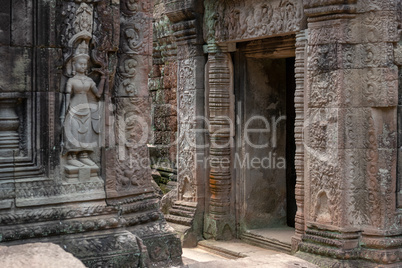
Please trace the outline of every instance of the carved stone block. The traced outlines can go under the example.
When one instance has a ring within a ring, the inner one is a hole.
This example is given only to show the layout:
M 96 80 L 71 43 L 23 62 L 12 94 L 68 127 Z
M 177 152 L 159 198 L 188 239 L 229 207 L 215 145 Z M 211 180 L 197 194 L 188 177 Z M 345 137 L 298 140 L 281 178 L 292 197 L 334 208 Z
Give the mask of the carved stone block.
M 180 60 L 178 63 L 178 90 L 180 93 L 185 91 L 194 90 L 196 87 L 195 81 L 196 79 L 196 74 L 195 70 L 196 66 L 194 58 L 188 58 L 190 59 Z
M 111 129 L 113 130 L 114 143 L 109 142 L 109 147 L 106 151 L 106 173 L 107 171 L 106 183 L 108 191 L 108 196 L 112 197 L 117 196 L 120 191 L 122 195 L 127 195 L 134 192 L 143 191 L 147 192 L 152 190 L 150 186 L 151 179 L 151 174 L 148 150 L 146 145 L 150 138 L 150 107 L 148 98 L 116 98 L 116 108 L 115 129 Z
M 144 245 L 142 240 L 137 236 L 127 231 L 122 231 L 118 232 L 103 235 L 90 234 L 83 237 L 72 237 L 59 242 L 69 252 L 78 258 L 88 267 L 92 267 L 99 266 L 103 267 L 112 266 L 118 266 L 122 267 L 124 266 L 147 267 L 149 264 L 149 258 L 145 257 L 148 255 L 147 249 Z
M 119 28 L 120 26 L 120 11 L 118 7 L 114 5 L 109 5 L 105 2 L 100 2 L 96 7 L 94 11 L 95 20 L 97 24 L 98 29 L 96 30 L 97 34 L 95 37 L 96 39 L 98 49 L 101 50 L 117 51 L 118 49 L 120 38 Z
M 0 87 L 2 90 L 2 92 L 28 92 L 32 90 L 32 86 L 31 82 L 32 76 L 31 72 L 32 70 L 32 49 L 20 47 L 10 47 L 0 46 L 0 54 L 3 55 L 2 60 L 3 63 L 0 66 Z
M 335 43 L 344 44 L 342 43 L 353 44 L 360 43 L 360 39 L 359 25 L 357 20 L 332 20 L 328 21 L 310 22 L 309 27 L 308 41 L 309 45 L 315 45 Z
M 123 37 L 120 45 L 123 53 L 130 53 L 142 55 L 150 55 L 152 47 L 152 38 L 151 40 L 147 29 L 149 29 L 152 22 L 149 18 L 133 17 L 128 20 L 121 20 L 121 34 Z
M 393 106 L 397 104 L 397 71 L 396 67 L 388 67 L 386 68 L 343 69 L 320 73 L 317 74 L 315 69 L 308 73 L 311 74 L 307 80 L 307 86 L 306 91 L 309 96 L 309 100 L 308 105 L 312 107 L 382 107 Z
M 299 30 L 302 16 L 302 2 L 298 1 L 259 1 L 258 3 L 251 1 L 249 2 L 238 1 L 229 4 L 221 3 L 217 4 L 216 8 L 210 12 L 219 14 L 216 25 L 215 32 L 215 38 L 217 42 L 242 41 L 253 38 L 279 34 L 287 32 L 293 32 Z
M 195 119 L 197 115 L 195 112 L 196 110 L 196 92 L 197 91 L 194 90 L 190 91 L 178 92 L 178 113 L 179 121 L 185 123 L 191 123 L 195 122 Z
M 394 42 L 398 41 L 397 30 L 397 16 L 395 11 L 383 11 L 371 12 L 363 16 L 359 16 L 350 20 L 334 20 L 311 22 L 309 28 L 310 31 L 309 36 L 309 44 L 313 45 L 335 43 L 346 44 L 378 43 L 376 42 Z
M 378 0 L 359 0 L 361 1 L 357 1 L 356 8 L 357 8 L 357 12 L 362 13 L 376 11 L 395 11 L 397 8 L 397 0 L 384 1 Z
M 10 12 L 11 8 L 11 2 L 7 1 L 1 4 L 3 5 L 3 9 L 0 13 L 0 44 L 6 45 L 10 45 L 11 20 L 11 16 Z
M 12 1 L 11 12 L 12 12 L 11 19 L 11 43 L 15 46 L 29 46 L 33 45 L 33 34 L 34 28 L 32 23 L 33 17 L 32 11 L 33 5 L 33 1 L 27 0 L 18 0 Z
M 97 180 L 98 179 L 100 180 L 97 175 L 99 170 L 99 167 L 95 166 L 96 167 L 83 167 L 81 168 L 73 166 L 65 166 L 65 174 L 67 181 L 74 180 L 83 182 L 84 181 L 88 181 L 91 179 Z
M 117 70 L 117 74 L 115 86 L 115 96 L 124 97 L 144 97 L 148 96 L 149 92 L 147 87 L 148 81 L 148 75 L 152 61 L 150 56 L 146 56 L 130 54 L 119 54 L 119 65 Z
M 309 97 L 307 101 L 308 107 L 338 107 L 340 103 L 340 96 L 342 95 L 341 88 L 342 90 L 341 76 L 342 72 L 338 70 L 320 73 L 317 74 L 314 69 L 308 73 L 309 75 L 306 81 L 306 93 Z

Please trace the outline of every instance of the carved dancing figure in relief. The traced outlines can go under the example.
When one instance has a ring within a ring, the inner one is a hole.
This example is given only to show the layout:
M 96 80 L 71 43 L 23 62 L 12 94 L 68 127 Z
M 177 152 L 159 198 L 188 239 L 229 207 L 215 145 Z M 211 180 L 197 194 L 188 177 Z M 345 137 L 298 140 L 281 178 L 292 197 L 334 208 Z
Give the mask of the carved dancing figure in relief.
M 64 149 L 67 154 L 67 164 L 73 166 L 80 167 L 97 165 L 90 159 L 88 154 L 92 152 L 95 148 L 100 147 L 98 143 L 100 131 L 100 113 L 99 100 L 103 92 L 103 88 L 106 76 L 102 76 L 98 89 L 95 82 L 91 78 L 86 75 L 89 57 L 88 52 L 88 46 L 85 41 L 78 45 L 72 60 L 72 77 L 68 79 L 66 87 L 65 108 L 66 113 L 62 117 L 62 122 L 64 130 Z M 88 101 L 91 97 L 96 100 L 93 102 Z M 89 96 L 93 94 L 96 97 Z

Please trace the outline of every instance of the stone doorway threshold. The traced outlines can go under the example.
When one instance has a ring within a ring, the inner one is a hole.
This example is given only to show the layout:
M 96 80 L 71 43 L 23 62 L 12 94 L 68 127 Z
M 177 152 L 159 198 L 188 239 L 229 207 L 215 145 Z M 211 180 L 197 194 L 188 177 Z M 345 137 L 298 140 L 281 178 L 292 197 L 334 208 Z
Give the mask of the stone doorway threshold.
M 308 262 L 296 257 L 283 253 L 251 245 L 240 240 L 223 241 L 205 240 L 200 242 L 196 248 L 183 248 L 183 253 L 182 257 L 184 265 L 183 267 L 192 268 L 226 268 L 224 267 L 233 268 L 265 267 L 270 268 L 317 268 L 319 267 Z
M 295 229 L 287 226 L 282 227 L 257 229 L 249 230 L 240 235 L 241 240 L 250 244 L 264 248 L 275 250 L 285 253 L 291 253 L 291 239 L 295 233 Z

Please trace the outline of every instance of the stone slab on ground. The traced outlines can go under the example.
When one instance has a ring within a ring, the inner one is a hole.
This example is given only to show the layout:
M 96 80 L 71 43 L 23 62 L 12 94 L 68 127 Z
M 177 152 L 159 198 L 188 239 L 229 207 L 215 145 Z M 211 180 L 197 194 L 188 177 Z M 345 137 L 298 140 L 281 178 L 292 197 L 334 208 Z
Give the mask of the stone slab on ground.
M 295 228 L 290 227 L 286 226 L 281 226 L 283 227 L 269 228 L 265 228 L 249 230 L 247 232 L 264 237 L 266 237 L 270 239 L 276 240 L 282 243 L 289 243 L 290 245 L 291 238 L 294 236 L 295 232 Z
M 184 248 L 182 257 L 186 268 L 201 268 L 205 267 L 212 268 L 222 268 L 226 267 L 235 268 L 255 267 L 290 268 L 317 268 L 319 267 L 301 259 L 290 255 L 250 245 L 239 240 L 225 241 L 219 241 L 207 240 L 200 243 L 204 245 L 196 248 Z M 236 256 L 245 256 L 243 257 L 233 259 L 233 257 L 229 258 L 227 256 L 228 251 L 233 252 L 229 255 Z
M 65 251 L 58 245 L 51 243 L 30 243 L 28 244 L 9 246 L 0 246 L 0 267 L 3 268 L 73 268 L 85 268 L 82 262 L 73 256 L 72 254 Z

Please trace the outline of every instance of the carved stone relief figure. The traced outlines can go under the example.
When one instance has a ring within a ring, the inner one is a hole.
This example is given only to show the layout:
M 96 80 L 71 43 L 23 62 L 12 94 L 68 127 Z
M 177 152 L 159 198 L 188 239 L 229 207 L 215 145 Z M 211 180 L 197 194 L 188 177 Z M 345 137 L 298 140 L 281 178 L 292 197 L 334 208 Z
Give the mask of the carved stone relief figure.
M 65 75 L 68 80 L 65 85 L 63 104 L 60 116 L 62 129 L 62 152 L 66 179 L 70 179 L 82 181 L 98 178 L 99 164 L 99 155 L 101 146 L 100 142 L 101 138 L 100 134 L 103 127 L 103 103 L 101 100 L 106 78 L 108 74 L 106 66 L 107 56 L 99 50 L 99 39 L 92 34 L 98 26 L 94 22 L 94 7 L 84 2 L 78 5 L 69 5 L 68 10 L 76 14 L 64 22 L 73 26 L 65 29 L 65 37 L 68 37 L 64 41 L 66 48 L 64 54 L 65 64 Z M 93 79 L 99 81 L 98 87 Z M 91 70 L 90 74 L 87 73 L 90 68 Z
M 295 31 L 299 30 L 302 17 L 302 1 L 287 0 L 281 1 L 269 1 L 265 0 L 253 1 L 216 1 L 214 10 L 216 19 L 215 34 L 214 39 L 219 42 L 237 41 Z M 209 38 L 213 37 L 209 33 Z
M 94 81 L 86 75 L 89 57 L 86 41 L 83 41 L 77 48 L 72 61 L 72 77 L 68 79 L 66 87 L 66 98 L 65 100 L 66 114 L 62 116 L 64 131 L 64 148 L 67 155 L 67 164 L 72 166 L 81 167 L 85 165 L 90 166 L 95 166 L 95 163 L 88 157 L 88 153 L 92 152 L 98 145 L 100 129 L 100 113 L 99 106 L 95 103 L 90 103 L 87 96 L 92 93 L 98 100 L 102 94 L 105 77 L 103 76 L 98 89 Z

